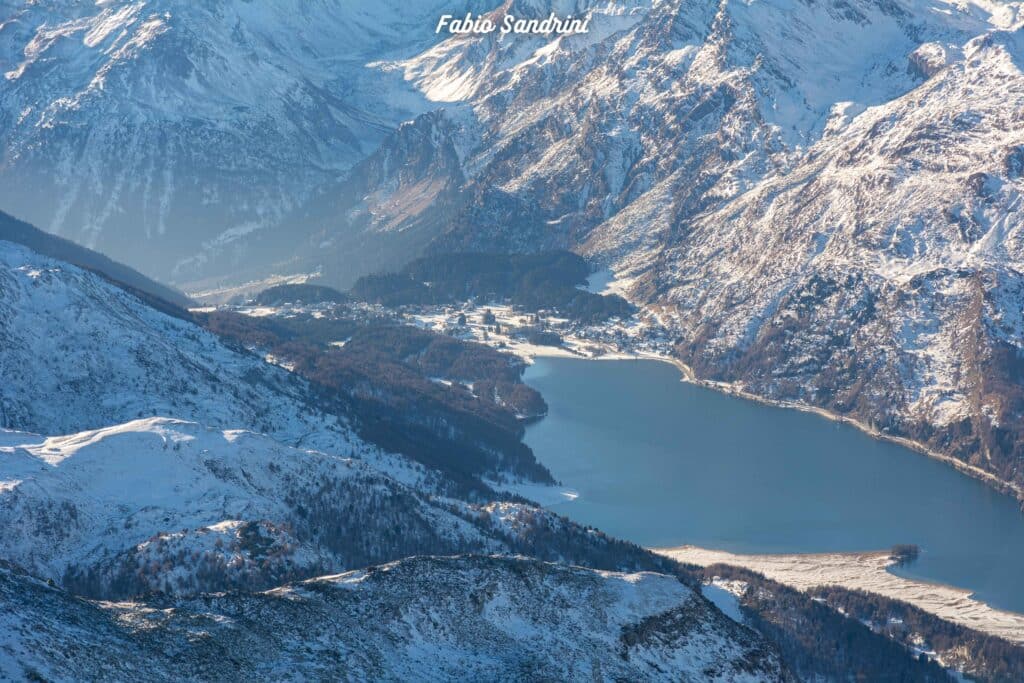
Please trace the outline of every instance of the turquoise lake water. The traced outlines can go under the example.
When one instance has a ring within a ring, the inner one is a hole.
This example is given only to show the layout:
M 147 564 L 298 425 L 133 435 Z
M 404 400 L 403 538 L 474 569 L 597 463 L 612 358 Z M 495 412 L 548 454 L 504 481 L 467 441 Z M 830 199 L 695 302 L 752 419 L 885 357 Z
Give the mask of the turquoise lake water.
M 1024 613 L 1024 517 L 1015 501 L 941 463 L 899 446 L 875 440 L 852 427 L 811 414 L 767 406 L 682 382 L 676 367 L 652 360 L 596 361 L 540 357 L 526 373 L 526 382 L 541 391 L 550 406 L 549 416 L 527 428 L 526 442 L 554 476 L 579 492 L 579 499 L 551 506 L 553 510 L 618 537 L 649 546 L 695 545 L 741 553 L 855 551 L 885 549 L 897 543 L 915 543 L 922 548 L 920 559 L 895 573 L 967 588 L 993 606 Z

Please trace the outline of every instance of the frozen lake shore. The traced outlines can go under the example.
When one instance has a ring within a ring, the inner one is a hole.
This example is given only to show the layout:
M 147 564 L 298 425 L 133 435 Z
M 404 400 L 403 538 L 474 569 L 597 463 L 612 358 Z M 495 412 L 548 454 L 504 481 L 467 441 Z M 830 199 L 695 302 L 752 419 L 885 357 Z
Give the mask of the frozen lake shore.
M 893 560 L 887 551 L 853 553 L 788 554 L 739 554 L 687 545 L 673 548 L 652 548 L 653 551 L 684 563 L 706 566 L 719 563 L 742 567 L 759 573 L 774 581 L 802 590 L 824 585 L 838 585 L 845 588 L 866 591 L 903 601 L 951 622 L 1017 643 L 1024 643 L 1024 615 L 996 609 L 973 598 L 969 591 L 946 585 L 901 577 L 887 571 Z

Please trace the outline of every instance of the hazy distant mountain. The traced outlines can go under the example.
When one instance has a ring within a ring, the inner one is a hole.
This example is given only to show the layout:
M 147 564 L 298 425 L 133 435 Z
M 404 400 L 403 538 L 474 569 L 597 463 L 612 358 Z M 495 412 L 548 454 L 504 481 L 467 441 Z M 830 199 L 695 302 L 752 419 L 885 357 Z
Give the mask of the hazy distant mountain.
M 0 207 L 39 226 L 143 269 L 149 275 L 180 282 L 212 275 L 236 274 L 256 256 L 242 239 L 278 225 L 280 216 L 305 202 L 314 189 L 369 154 L 398 123 L 425 110 L 427 102 L 396 73 L 374 67 L 376 60 L 412 55 L 431 44 L 437 15 L 481 4 L 472 0 L 358 3 L 323 0 L 299 3 L 214 0 L 208 2 L 64 0 L 38 3 L 0 1 Z M 288 244 L 280 233 L 261 258 Z
M 149 296 L 183 308 L 188 307 L 192 302 L 180 291 L 151 280 L 133 269 L 114 261 L 99 253 L 80 246 L 73 242 L 42 231 L 1 211 L 0 212 L 0 240 L 21 244 L 38 253 L 73 264 L 101 275 L 144 296 Z

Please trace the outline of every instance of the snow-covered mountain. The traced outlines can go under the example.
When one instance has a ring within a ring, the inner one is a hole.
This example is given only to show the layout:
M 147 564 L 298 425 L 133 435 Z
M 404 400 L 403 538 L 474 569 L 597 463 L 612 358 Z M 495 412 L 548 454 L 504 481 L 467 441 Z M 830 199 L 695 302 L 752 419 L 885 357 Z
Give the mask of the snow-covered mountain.
M 313 406 L 307 385 L 293 375 L 254 356 L 227 347 L 218 337 L 183 319 L 155 310 L 133 295 L 96 274 L 34 252 L 22 246 L 0 240 L 0 373 L 5 378 L 0 388 L 0 423 L 4 427 L 52 435 L 97 429 L 144 417 L 171 416 L 222 429 L 247 429 L 267 434 L 287 445 L 316 448 L 339 455 L 368 455 L 370 450 L 337 417 L 327 417 Z
M 423 498 L 445 486 L 436 474 L 397 454 L 386 453 L 359 438 L 342 418 L 318 410 L 307 382 L 251 354 L 231 348 L 193 323 L 156 310 L 99 275 L 38 254 L 22 246 L 0 241 L 0 418 L 3 426 L 24 432 L 2 432 L 0 505 L 5 519 L 4 559 L 17 561 L 42 576 L 70 583 L 91 594 L 133 594 L 141 587 L 189 590 L 227 585 L 272 585 L 273 580 L 389 560 L 424 551 L 500 550 L 501 544 L 484 542 L 479 531 L 451 544 L 465 525 L 447 508 Z
M 432 30 L 440 13 L 477 9 L 475 0 L 359 3 L 335 0 L 295 3 L 230 0 L 179 2 L 171 0 L 62 0 L 42 2 L 0 1 L 0 204 L 10 213 L 162 278 L 180 281 L 237 271 L 258 256 L 243 237 L 278 238 L 260 247 L 270 252 L 288 242 L 265 231 L 320 186 L 373 151 L 384 135 L 402 121 L 425 110 L 427 102 L 396 73 L 382 72 L 374 62 L 413 55 L 437 40 Z
M 1024 483 L 1024 392 L 1020 381 L 1024 346 L 1024 236 L 1021 213 L 1024 93 L 1022 34 L 1016 29 L 994 29 L 961 45 L 929 43 L 911 53 L 913 64 L 931 75 L 903 96 L 869 108 L 817 142 L 787 172 L 773 174 L 731 202 L 690 219 L 659 258 L 663 265 L 646 266 L 637 287 L 669 306 L 668 315 L 683 338 L 678 352 L 707 376 L 736 382 L 763 396 L 804 401 L 855 416 L 878 429 L 913 438 L 1017 485 Z M 592 247 L 599 252 L 611 234 L 605 228 Z
M 284 446 L 266 436 L 238 430 L 210 430 L 191 422 L 151 418 L 62 437 L 45 437 L 0 430 L 0 543 L 4 557 L 41 578 L 55 580 L 76 593 L 102 597 L 125 597 L 158 590 L 170 593 L 191 593 L 232 588 L 268 588 L 289 580 L 425 553 L 502 552 L 508 548 L 453 512 L 439 507 L 358 460 Z
M 35 676 L 51 680 L 110 678 L 121 680 L 297 680 L 320 679 L 371 680 L 585 680 L 790 681 L 776 654 L 752 631 L 728 619 L 690 589 L 669 577 L 645 573 L 621 574 L 546 564 L 523 558 L 419 558 L 281 587 L 264 593 L 230 594 L 151 603 L 93 603 L 78 599 L 11 570 L 0 567 L 0 676 L 21 679 Z

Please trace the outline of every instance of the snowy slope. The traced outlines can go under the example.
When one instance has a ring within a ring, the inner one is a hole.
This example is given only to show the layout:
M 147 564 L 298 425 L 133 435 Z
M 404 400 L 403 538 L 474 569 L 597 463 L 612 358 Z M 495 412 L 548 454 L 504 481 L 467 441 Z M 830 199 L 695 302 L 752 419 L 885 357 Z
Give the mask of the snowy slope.
M 157 603 L 87 603 L 0 567 L 0 601 L 7 606 L 0 617 L 0 673 L 19 678 L 32 671 L 49 680 L 70 680 L 96 676 L 132 680 L 179 680 L 184 675 L 204 680 L 307 679 L 396 680 L 589 680 L 790 681 L 774 652 L 752 632 L 734 623 L 673 578 L 654 574 L 620 574 L 549 565 L 526 559 L 460 558 L 416 558 L 367 570 L 318 579 L 257 594 L 231 594 Z
M 1021 40 L 1017 31 L 993 31 L 954 50 L 929 49 L 935 74 L 907 95 L 864 111 L 839 132 L 817 143 L 791 172 L 773 175 L 723 208 L 694 218 L 662 259 L 665 267 L 649 270 L 651 288 L 673 305 L 687 342 L 681 352 L 706 373 L 737 381 L 770 396 L 801 399 L 857 415 L 891 432 L 916 437 L 1019 484 L 1023 398 L 1017 378 L 1024 345 L 1024 236 L 1021 232 L 1021 161 L 1024 142 L 1018 116 L 1024 105 Z
M 467 522 L 359 462 L 317 452 L 286 447 L 269 438 L 246 431 L 206 429 L 194 423 L 152 417 L 95 431 L 48 438 L 10 431 L 0 432 L 0 546 L 3 559 L 15 562 L 39 577 L 55 580 L 76 593 L 105 597 L 122 597 L 157 590 L 174 593 L 273 586 L 285 580 L 356 567 L 424 552 L 439 553 L 506 550 L 502 543 L 490 539 Z
M 269 435 L 286 444 L 320 449 L 333 454 L 374 456 L 374 451 L 352 434 L 346 425 L 312 407 L 308 386 L 293 375 L 250 354 L 228 348 L 217 337 L 188 322 L 157 311 L 97 275 L 38 254 L 22 246 L 0 240 L 0 373 L 5 378 L 0 388 L 0 424 L 5 427 L 45 434 L 63 434 L 99 428 L 149 416 L 172 416 L 223 429 L 247 429 Z

